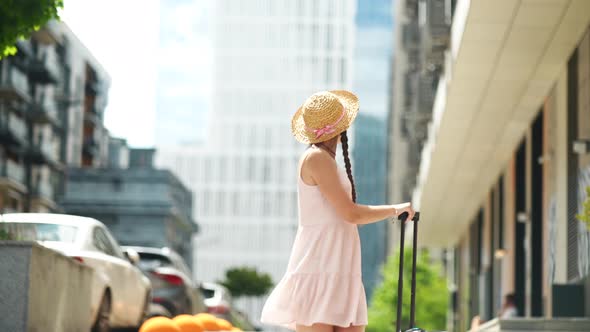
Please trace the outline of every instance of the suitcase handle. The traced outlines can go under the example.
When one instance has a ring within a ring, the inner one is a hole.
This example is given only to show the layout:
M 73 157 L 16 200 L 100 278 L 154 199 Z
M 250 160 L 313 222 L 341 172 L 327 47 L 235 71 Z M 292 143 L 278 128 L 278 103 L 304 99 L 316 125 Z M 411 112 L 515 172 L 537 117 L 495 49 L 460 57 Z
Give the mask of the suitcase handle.
M 400 247 L 399 268 L 397 302 L 397 309 L 396 332 L 401 332 L 401 313 L 403 289 L 403 273 L 404 251 L 405 227 L 406 221 L 409 215 L 408 212 L 402 212 L 397 219 L 401 221 L 400 226 Z M 410 329 L 414 328 L 415 320 L 415 296 L 416 280 L 415 276 L 416 272 L 417 242 L 417 227 L 420 215 L 420 212 L 415 212 L 413 219 L 414 223 L 412 268 L 411 293 Z

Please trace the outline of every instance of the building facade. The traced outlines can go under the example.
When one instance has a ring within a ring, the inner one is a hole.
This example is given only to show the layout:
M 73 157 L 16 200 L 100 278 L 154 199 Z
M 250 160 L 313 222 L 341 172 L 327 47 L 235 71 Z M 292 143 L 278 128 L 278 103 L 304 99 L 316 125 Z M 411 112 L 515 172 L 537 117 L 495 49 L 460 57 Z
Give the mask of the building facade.
M 354 133 L 351 148 L 355 184 L 359 204 L 385 204 L 387 200 L 387 148 L 388 140 L 386 120 L 388 116 L 391 75 L 392 44 L 382 42 L 392 39 L 393 19 L 392 0 L 380 0 L 378 1 L 357 1 L 356 26 L 356 36 L 354 48 L 354 67 L 353 90 L 359 97 L 361 104 L 361 110 L 355 121 L 353 129 Z M 385 221 L 359 227 L 362 250 L 362 275 L 368 302 L 371 301 L 373 290 L 381 280 L 380 269 L 387 255 L 387 241 L 388 225 Z
M 18 54 L 0 61 L 0 117 L 2 132 L 1 181 L 0 208 L 3 212 L 20 211 L 48 212 L 60 210 L 56 203 L 56 198 L 63 189 L 65 165 L 99 166 L 106 158 L 106 140 L 107 134 L 102 121 L 110 79 L 106 72 L 65 24 L 51 21 L 28 40 L 17 42 Z
M 202 147 L 158 147 L 158 165 L 172 169 L 195 193 L 194 208 L 202 230 L 195 240 L 196 274 L 210 280 L 223 279 L 225 271 L 230 267 L 248 265 L 270 274 L 274 282 L 278 282 L 285 272 L 292 243 L 297 230 L 297 205 L 296 168 L 300 154 L 305 147 L 292 138 L 290 130 L 291 116 L 309 95 L 319 90 L 332 89 L 351 89 L 352 85 L 355 1 L 318 0 L 310 1 L 257 1 L 224 0 L 215 2 L 213 17 L 214 29 L 213 104 L 207 142 Z M 253 300 L 240 300 L 236 302 L 254 321 L 258 320 L 265 298 Z
M 122 146 L 116 154 L 114 149 L 110 152 L 123 160 L 129 160 L 128 164 L 112 162 L 112 167 L 98 168 L 69 168 L 67 174 L 67 189 L 60 203 L 67 213 L 92 217 L 103 222 L 122 245 L 127 245 L 172 248 L 184 258 L 188 264 L 193 264 L 192 235 L 197 232 L 198 228 L 192 217 L 192 193 L 168 170 L 155 169 L 152 164 L 154 149 L 132 149 Z M 129 150 L 130 157 L 120 158 L 120 154 L 125 154 L 125 150 Z
M 353 171 L 358 203 L 362 204 L 377 205 L 386 204 L 387 184 L 387 147 L 387 126 L 383 119 L 373 116 L 362 114 L 358 114 L 355 120 L 354 130 L 355 134 L 353 160 L 354 165 Z M 387 243 L 389 222 L 385 220 L 375 223 L 359 226 L 359 233 L 361 241 L 362 265 L 363 282 L 368 302 L 372 299 L 373 290 L 382 280 L 381 269 L 388 253 Z
M 406 202 L 411 200 L 420 164 L 422 149 L 427 136 L 428 124 L 432 117 L 432 110 L 438 79 L 444 67 L 444 52 L 448 45 L 452 15 L 456 0 L 401 0 L 395 2 L 394 56 L 392 70 L 392 86 L 389 122 L 389 193 L 390 202 Z M 394 241 L 399 238 L 396 227 L 391 227 L 389 247 L 394 247 Z
M 588 198 L 584 190 L 588 186 L 590 134 L 590 3 L 586 1 L 506 1 L 458 0 L 454 9 L 449 46 L 444 52 L 444 68 L 438 81 L 426 138 L 422 145 L 418 175 L 412 192 L 414 204 L 423 212 L 420 243 L 447 249 L 446 264 L 452 295 L 448 330 L 466 331 L 475 315 L 487 322 L 481 331 L 503 331 L 519 324 L 538 330 L 558 330 L 587 331 L 590 320 L 572 320 L 567 317 L 589 317 L 590 252 L 588 228 L 575 217 L 582 211 L 582 203 Z M 518 315 L 510 320 L 495 320 L 507 294 L 514 294 Z

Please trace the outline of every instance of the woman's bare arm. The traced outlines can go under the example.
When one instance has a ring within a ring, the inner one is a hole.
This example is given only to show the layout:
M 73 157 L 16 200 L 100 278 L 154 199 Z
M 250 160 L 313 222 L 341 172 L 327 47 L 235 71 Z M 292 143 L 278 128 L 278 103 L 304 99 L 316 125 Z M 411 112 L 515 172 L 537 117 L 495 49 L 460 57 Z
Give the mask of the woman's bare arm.
M 352 201 L 342 184 L 338 175 L 336 162 L 326 153 L 319 150 L 310 152 L 304 161 L 306 168 L 306 172 L 312 178 L 319 189 L 326 198 L 335 208 L 337 212 L 344 220 L 357 225 L 374 223 L 397 215 L 403 212 L 408 212 L 410 215 L 408 220 L 412 218 L 414 213 L 410 203 L 406 203 L 394 205 L 367 205 L 357 204 Z

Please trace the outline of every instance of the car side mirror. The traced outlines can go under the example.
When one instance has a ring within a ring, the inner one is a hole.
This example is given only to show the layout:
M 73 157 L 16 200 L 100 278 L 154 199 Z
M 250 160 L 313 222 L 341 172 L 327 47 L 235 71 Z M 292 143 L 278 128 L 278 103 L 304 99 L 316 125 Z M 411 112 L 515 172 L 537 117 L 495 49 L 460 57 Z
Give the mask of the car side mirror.
M 139 254 L 135 250 L 130 248 L 126 248 L 124 251 L 124 253 L 129 262 L 133 264 L 133 265 L 137 265 L 138 264 L 140 259 Z

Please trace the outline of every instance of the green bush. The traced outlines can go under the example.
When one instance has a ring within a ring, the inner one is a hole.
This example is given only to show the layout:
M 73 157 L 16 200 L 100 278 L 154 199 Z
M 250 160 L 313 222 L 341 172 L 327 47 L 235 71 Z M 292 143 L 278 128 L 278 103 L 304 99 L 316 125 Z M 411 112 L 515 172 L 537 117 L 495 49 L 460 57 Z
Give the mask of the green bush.
M 446 325 L 446 318 L 448 302 L 448 292 L 446 280 L 442 275 L 440 266 L 432 262 L 427 251 L 420 251 L 417 257 L 416 276 L 416 325 L 427 330 L 445 329 Z M 399 252 L 389 256 L 382 270 L 383 281 L 374 291 L 368 314 L 369 321 L 366 332 L 394 332 L 397 306 L 397 299 L 399 256 Z M 412 250 L 406 250 L 404 257 L 404 284 L 402 312 L 402 331 L 409 326 L 410 307 L 411 267 Z
M 237 298 L 243 296 L 261 296 L 265 294 L 273 287 L 273 283 L 270 274 L 258 272 L 256 268 L 244 266 L 245 267 L 235 267 L 227 270 L 225 276 L 225 280 L 217 281 L 228 289 L 233 297 Z

